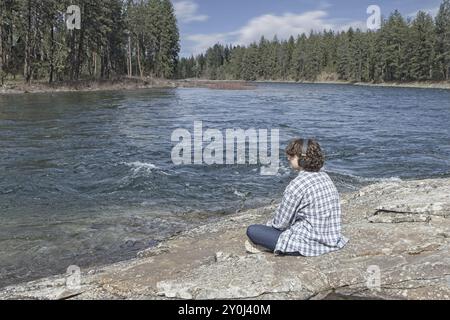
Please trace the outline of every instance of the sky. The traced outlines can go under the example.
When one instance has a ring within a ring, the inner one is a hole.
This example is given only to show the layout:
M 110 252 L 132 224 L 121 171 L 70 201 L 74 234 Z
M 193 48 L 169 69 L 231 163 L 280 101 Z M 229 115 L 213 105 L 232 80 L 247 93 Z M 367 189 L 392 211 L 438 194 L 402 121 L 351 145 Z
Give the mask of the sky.
M 217 43 L 235 45 L 247 45 L 260 39 L 262 35 L 271 40 L 276 35 L 280 40 L 289 38 L 290 35 L 296 36 L 304 32 L 307 34 L 312 30 L 320 31 L 325 29 L 346 30 L 351 26 L 357 28 L 366 29 L 366 22 L 370 15 L 366 13 L 369 5 L 376 5 L 380 7 L 382 16 L 386 17 L 397 8 L 406 17 L 414 17 L 419 10 L 425 11 L 435 16 L 443 0 L 172 0 L 174 6 L 180 32 L 181 48 L 180 57 L 186 57 L 202 53 L 209 47 Z

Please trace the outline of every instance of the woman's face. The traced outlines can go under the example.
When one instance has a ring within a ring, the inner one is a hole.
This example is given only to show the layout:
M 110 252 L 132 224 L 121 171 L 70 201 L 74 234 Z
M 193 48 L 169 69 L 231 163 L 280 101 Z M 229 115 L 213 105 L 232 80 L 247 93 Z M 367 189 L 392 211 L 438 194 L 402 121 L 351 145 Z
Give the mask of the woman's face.
M 289 162 L 292 169 L 296 170 L 300 170 L 302 168 L 298 165 L 299 157 L 297 155 L 293 156 L 289 155 L 287 155 L 287 158 Z

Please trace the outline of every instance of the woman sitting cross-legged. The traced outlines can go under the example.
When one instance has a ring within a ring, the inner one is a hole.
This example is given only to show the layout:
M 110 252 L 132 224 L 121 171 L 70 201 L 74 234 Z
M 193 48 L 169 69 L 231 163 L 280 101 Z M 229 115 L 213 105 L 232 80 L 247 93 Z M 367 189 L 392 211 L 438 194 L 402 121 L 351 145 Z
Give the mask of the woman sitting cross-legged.
M 339 194 L 328 174 L 321 170 L 324 163 L 324 157 L 318 142 L 311 140 L 296 139 L 291 142 L 286 149 L 286 153 L 291 166 L 295 170 L 299 171 L 298 176 L 290 182 L 285 191 L 282 200 L 273 217 L 266 225 L 252 225 L 247 228 L 247 235 L 251 242 L 246 241 L 246 248 L 249 253 L 256 253 L 262 250 L 274 252 L 275 254 L 311 256 L 317 256 L 343 248 L 349 240 L 341 234 L 341 211 Z

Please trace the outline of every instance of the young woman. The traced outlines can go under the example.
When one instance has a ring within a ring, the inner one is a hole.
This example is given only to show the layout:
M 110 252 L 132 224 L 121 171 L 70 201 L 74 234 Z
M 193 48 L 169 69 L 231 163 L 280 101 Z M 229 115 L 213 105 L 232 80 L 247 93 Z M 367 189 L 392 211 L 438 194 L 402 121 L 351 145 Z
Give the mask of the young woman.
M 341 234 L 341 209 L 338 191 L 327 173 L 321 170 L 324 163 L 324 157 L 319 144 L 313 140 L 294 139 L 286 148 L 286 154 L 292 168 L 300 173 L 289 184 L 284 192 L 283 198 L 272 219 L 265 225 L 250 225 L 247 230 L 247 235 L 251 242 L 246 241 L 246 248 L 249 253 L 261 252 L 259 249 L 268 250 L 277 254 L 312 256 L 317 256 L 343 248 L 349 240 Z

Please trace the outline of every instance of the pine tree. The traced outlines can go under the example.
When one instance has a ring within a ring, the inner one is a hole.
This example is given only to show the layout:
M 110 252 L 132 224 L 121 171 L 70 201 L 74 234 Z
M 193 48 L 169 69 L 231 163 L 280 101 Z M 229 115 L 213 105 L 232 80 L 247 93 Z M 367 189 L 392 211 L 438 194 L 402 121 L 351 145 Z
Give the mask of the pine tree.
M 307 38 L 305 34 L 300 35 L 302 36 L 298 36 L 295 45 L 292 56 L 291 69 L 291 78 L 295 80 L 295 81 L 299 81 L 303 76 L 306 63 L 306 48 Z
M 381 73 L 381 54 L 377 49 L 380 36 L 380 32 L 374 31 L 368 31 L 366 35 L 367 55 L 367 61 L 368 77 L 366 81 L 371 82 L 379 82 L 382 80 Z
M 210 48 L 206 51 L 206 74 L 209 79 L 217 79 L 221 78 L 221 75 L 219 70 L 222 65 L 223 65 L 225 60 L 224 53 L 224 48 L 221 44 L 217 44 Z
M 384 62 L 384 72 L 386 81 L 400 81 L 406 79 L 407 71 L 406 59 L 405 58 L 407 51 L 406 45 L 405 44 L 408 37 L 408 27 L 404 19 L 397 9 L 389 18 L 388 20 L 381 30 L 381 37 L 383 45 Z
M 257 45 L 253 42 L 244 52 L 242 59 L 241 70 L 241 75 L 243 80 L 249 80 L 253 81 L 258 79 L 259 69 L 259 61 L 258 56 L 259 54 Z
M 170 0 L 162 0 L 161 5 L 161 15 L 158 53 L 156 57 L 156 76 L 161 77 L 168 78 L 172 77 L 175 71 L 179 50 L 180 52 L 179 41 L 179 32 L 173 6 Z
M 290 78 L 290 69 L 292 57 L 295 45 L 295 41 L 292 35 L 287 41 L 283 41 L 280 46 L 278 50 L 277 60 L 280 61 L 280 68 L 279 72 L 280 72 L 277 78 L 279 78 L 283 80 L 286 80 Z
M 351 67 L 351 62 L 353 58 L 350 49 L 350 44 L 353 40 L 353 30 L 350 28 L 348 32 L 343 32 L 338 35 L 338 45 L 337 54 L 338 58 L 337 67 L 337 71 L 339 79 L 346 80 L 350 80 L 352 72 Z
M 17 50 L 16 42 L 15 41 L 18 33 L 16 29 L 19 7 L 19 3 L 14 0 L 5 0 L 0 3 L 0 65 L 1 63 L 0 74 L 2 83 L 8 75 L 14 76 L 19 73 L 20 66 L 23 62 L 23 56 Z
M 437 37 L 436 48 L 436 60 L 439 66 L 440 71 L 441 75 L 440 78 L 448 81 L 450 78 L 450 0 L 444 0 L 440 7 L 439 11 L 436 17 L 436 33 Z
M 0 4 L 0 85 L 3 86 L 6 75 L 6 72 L 4 72 L 4 59 L 5 61 L 4 54 L 3 45 L 4 39 L 3 24 L 5 20 L 6 15 L 5 14 L 5 5 L 2 1 Z
M 432 79 L 433 73 L 433 66 L 435 59 L 435 47 L 436 43 L 433 19 L 430 15 L 424 12 L 419 12 L 413 22 L 411 28 L 411 36 L 409 39 L 409 51 L 408 56 L 409 64 L 409 72 L 410 80 L 418 80 L 420 81 Z
M 272 63 L 270 55 L 271 55 L 271 46 L 270 41 L 269 41 L 263 36 L 262 36 L 259 41 L 258 47 L 259 53 L 259 57 L 260 61 L 264 61 L 260 68 L 260 73 L 259 71 L 258 77 L 262 79 L 269 79 L 270 77 L 272 67 L 271 63 Z
M 236 46 L 231 50 L 230 55 L 230 61 L 227 65 L 227 70 L 230 78 L 233 79 L 244 79 L 242 68 L 243 68 L 243 63 L 245 51 L 244 52 L 245 49 L 240 46 Z
M 336 73 L 336 67 L 338 58 L 337 53 L 337 45 L 336 36 L 333 31 L 324 31 L 322 42 L 321 46 L 322 46 L 323 58 L 322 65 L 322 69 L 329 74 Z
M 304 71 L 301 77 L 307 80 L 315 81 L 322 71 L 321 68 L 322 54 L 320 46 L 320 42 L 321 34 L 314 34 L 312 31 L 306 44 L 305 65 Z
M 369 50 L 368 46 L 367 37 L 362 33 L 360 29 L 357 29 L 353 36 L 353 40 L 350 45 L 350 51 L 354 58 L 351 61 L 351 69 L 350 73 L 351 75 L 351 79 L 358 82 L 365 81 L 369 81 L 369 77 L 370 67 L 368 66 L 369 54 Z

